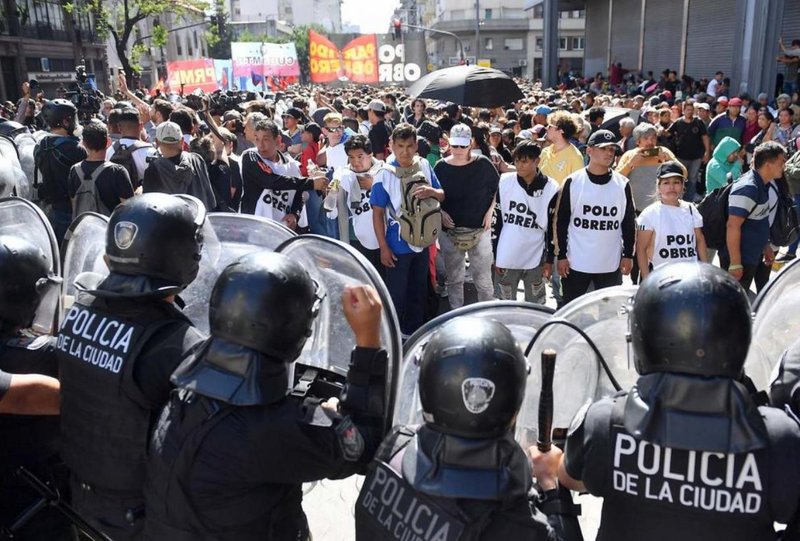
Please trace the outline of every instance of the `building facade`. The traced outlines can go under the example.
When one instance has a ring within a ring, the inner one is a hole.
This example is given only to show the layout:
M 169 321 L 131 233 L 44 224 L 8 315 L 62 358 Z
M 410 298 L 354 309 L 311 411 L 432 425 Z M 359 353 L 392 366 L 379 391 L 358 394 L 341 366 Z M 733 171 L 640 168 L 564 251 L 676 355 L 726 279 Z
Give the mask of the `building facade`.
M 476 5 L 475 0 L 431 0 L 416 8 L 422 13 L 422 24 L 437 30 L 452 32 L 460 38 L 467 61 L 482 63 L 516 76 L 535 78 L 541 77 L 541 69 L 544 29 L 541 6 L 526 6 L 524 0 L 512 0 L 508 2 L 485 0 Z M 558 24 L 559 34 L 559 66 L 562 71 L 582 71 L 585 42 L 584 32 L 585 22 L 584 10 L 560 11 Z M 449 36 L 430 32 L 429 39 L 430 62 L 435 69 L 458 64 L 460 60 L 460 47 L 458 41 Z
M 131 37 L 128 48 L 129 52 L 135 43 L 143 43 L 147 48 L 145 53 L 137 60 L 140 67 L 139 83 L 146 88 L 153 88 L 161 78 L 166 78 L 166 66 L 168 62 L 208 57 L 208 46 L 205 35 L 208 30 L 209 20 L 202 10 L 192 10 L 182 15 L 167 12 L 155 17 L 148 17 L 137 24 Z M 121 65 L 113 40 L 109 37 L 107 41 L 107 55 L 112 74 L 116 74 Z M 156 26 L 162 26 L 168 29 L 167 42 L 162 48 L 152 44 L 151 39 Z M 112 85 L 116 91 L 116 77 L 112 76 Z
M 94 74 L 99 89 L 107 88 L 107 66 L 105 58 L 106 50 L 105 44 L 97 35 L 93 19 L 90 15 L 79 13 L 75 9 L 70 15 L 59 0 L 0 0 L 0 99 L 15 101 L 21 96 L 21 86 L 24 81 L 36 78 L 47 98 L 55 98 L 58 86 L 69 87 L 75 80 L 76 65 L 84 58 L 87 72 Z
M 590 74 L 598 72 L 606 73 L 611 62 L 621 62 L 624 68 L 638 72 L 653 71 L 656 75 L 667 68 L 696 79 L 712 78 L 718 70 L 731 79 L 732 92 L 771 93 L 775 90 L 777 75 L 785 73 L 786 67 L 775 61 L 779 53 L 778 38 L 782 35 L 788 46 L 792 39 L 800 39 L 800 0 L 585 0 L 587 26 L 585 71 Z M 794 79 L 794 74 L 787 74 L 788 79 Z
M 281 25 L 289 27 L 302 25 L 319 24 L 329 32 L 334 33 L 342 33 L 341 8 L 341 0 L 229 0 L 229 10 L 232 23 L 265 23 L 266 32 L 260 32 L 272 36 L 271 30 L 281 32 L 281 28 L 274 28 Z

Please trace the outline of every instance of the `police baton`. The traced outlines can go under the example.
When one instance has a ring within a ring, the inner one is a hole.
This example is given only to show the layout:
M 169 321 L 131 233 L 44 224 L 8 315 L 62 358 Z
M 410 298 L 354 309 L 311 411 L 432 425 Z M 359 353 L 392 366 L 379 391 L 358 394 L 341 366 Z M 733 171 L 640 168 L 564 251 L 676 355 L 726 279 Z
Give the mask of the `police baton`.
M 553 411 L 554 407 L 553 400 L 553 384 L 556 356 L 556 352 L 552 349 L 545 349 L 541 355 L 541 362 L 542 378 L 540 395 L 539 399 L 537 447 L 540 452 L 546 453 L 551 449 L 552 443 L 552 435 Z
M 63 500 L 58 492 L 43 482 L 24 467 L 19 467 L 15 473 L 42 497 L 18 516 L 10 526 L 1 533 L 8 538 L 13 539 L 17 537 L 17 533 L 45 507 L 54 507 L 79 529 L 83 535 L 93 541 L 113 541 L 109 537 L 91 525 Z
M 541 355 L 542 380 L 539 401 L 537 449 L 543 453 L 550 451 L 552 444 L 552 430 L 554 406 L 553 391 L 553 385 L 556 357 L 556 352 L 552 349 L 545 349 Z M 584 541 L 577 517 L 580 513 L 580 506 L 573 503 L 571 492 L 560 484 L 556 490 L 556 498 L 547 504 L 548 510 L 544 509 L 561 538 L 568 541 Z

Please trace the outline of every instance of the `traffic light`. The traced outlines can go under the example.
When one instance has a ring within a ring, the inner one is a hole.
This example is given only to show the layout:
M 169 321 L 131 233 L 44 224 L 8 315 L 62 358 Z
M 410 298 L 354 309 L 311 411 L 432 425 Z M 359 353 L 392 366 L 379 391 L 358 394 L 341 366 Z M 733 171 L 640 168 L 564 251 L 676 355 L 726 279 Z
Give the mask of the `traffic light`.
M 402 39 L 402 23 L 400 19 L 396 17 L 393 21 L 394 34 L 394 38 L 398 40 Z

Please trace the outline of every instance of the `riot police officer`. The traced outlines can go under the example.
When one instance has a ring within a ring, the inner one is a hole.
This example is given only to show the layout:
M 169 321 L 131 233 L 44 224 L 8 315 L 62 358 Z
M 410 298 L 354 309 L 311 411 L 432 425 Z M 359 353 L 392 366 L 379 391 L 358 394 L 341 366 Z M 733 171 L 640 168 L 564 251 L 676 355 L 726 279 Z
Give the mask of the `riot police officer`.
M 205 219 L 205 207 L 194 197 L 154 193 L 135 197 L 118 206 L 111 215 L 106 232 L 106 260 L 111 273 L 105 279 L 87 272 L 77 277 L 76 286 L 80 293 L 65 317 L 58 338 L 63 449 L 62 454 L 72 472 L 73 505 L 90 523 L 116 541 L 137 538 L 143 527 L 143 484 L 148 441 L 157 413 L 168 400 L 171 387 L 169 377 L 187 352 L 202 340 L 201 335 L 176 306 L 176 296 L 193 281 L 198 272 L 203 238 L 202 229 Z
M 533 504 L 543 503 L 547 511 L 556 506 L 533 500 L 531 471 L 526 454 L 513 438 L 514 423 L 524 397 L 528 364 L 509 329 L 497 321 L 461 316 L 444 324 L 424 347 L 419 364 L 419 393 L 425 423 L 418 427 L 397 427 L 383 443 L 364 482 L 356 507 L 356 531 L 358 541 L 409 539 L 485 540 L 510 539 L 540 540 L 556 538 L 546 518 Z M 537 480 L 547 490 L 556 488 L 556 470 L 536 469 Z
M 71 101 L 64 99 L 45 101 L 41 114 L 51 133 L 43 138 L 36 144 L 34 152 L 34 187 L 38 189 L 39 198 L 45 203 L 48 215 L 57 240 L 60 245 L 72 220 L 72 208 L 67 183 L 68 174 L 72 166 L 88 157 L 86 151 L 80 146 L 76 131 L 78 126 L 77 117 L 77 109 Z
M 308 539 L 307 521 L 301 507 L 301 483 L 326 478 L 342 478 L 363 470 L 380 442 L 384 411 L 387 355 L 380 342 L 381 301 L 372 286 L 346 287 L 342 298 L 345 316 L 355 334 L 357 347 L 353 351 L 338 414 L 334 410 L 336 399 L 323 403 L 288 395 L 292 364 L 300 355 L 321 305 L 321 291 L 301 264 L 275 252 L 254 252 L 232 263 L 220 274 L 211 294 L 209 316 L 211 338 L 172 375 L 178 389 L 162 413 L 153 436 L 146 488 L 147 514 L 145 539 L 179 541 L 204 539 L 246 541 L 292 541 Z
M 591 404 L 577 414 L 570 429 L 559 475 L 564 485 L 605 498 L 598 540 L 769 540 L 774 539 L 773 522 L 788 522 L 796 512 L 800 491 L 800 427 L 787 414 L 775 408 L 759 407 L 741 381 L 751 335 L 750 306 L 746 293 L 733 278 L 719 268 L 703 263 L 682 262 L 660 267 L 648 276 L 636 294 L 630 323 L 636 365 L 640 377 L 629 392 Z
M 58 288 L 59 278 L 51 274 L 47 260 L 42 250 L 27 240 L 15 236 L 1 235 L 0 240 L 0 413 L 29 413 L 33 415 L 0 415 L 0 526 L 7 526 L 37 499 L 37 494 L 24 485 L 13 473 L 22 465 L 36 475 L 62 488 L 66 487 L 66 476 L 58 458 L 58 385 L 54 338 L 49 336 L 38 337 L 23 331 L 30 327 L 43 296 L 52 288 Z M 49 509 L 41 513 L 17 535 L 22 540 L 52 540 L 71 539 L 71 531 L 68 523 L 55 510 Z

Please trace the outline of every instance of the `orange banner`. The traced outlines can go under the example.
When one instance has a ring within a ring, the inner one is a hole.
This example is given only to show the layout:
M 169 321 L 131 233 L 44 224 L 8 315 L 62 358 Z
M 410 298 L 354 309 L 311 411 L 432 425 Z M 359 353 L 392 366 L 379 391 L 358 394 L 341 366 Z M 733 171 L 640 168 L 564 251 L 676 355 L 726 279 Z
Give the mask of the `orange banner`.
M 357 83 L 378 83 L 378 76 L 377 45 L 376 36 L 372 34 L 359 37 L 351 41 L 340 50 L 327 38 L 309 29 L 309 63 L 311 79 L 313 83 L 324 83 L 344 79 Z

